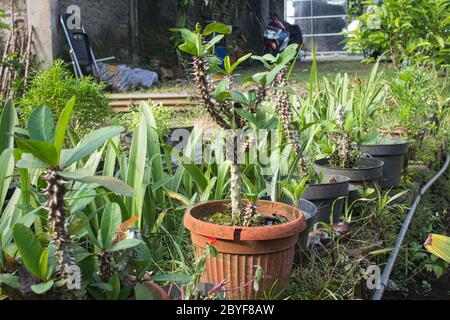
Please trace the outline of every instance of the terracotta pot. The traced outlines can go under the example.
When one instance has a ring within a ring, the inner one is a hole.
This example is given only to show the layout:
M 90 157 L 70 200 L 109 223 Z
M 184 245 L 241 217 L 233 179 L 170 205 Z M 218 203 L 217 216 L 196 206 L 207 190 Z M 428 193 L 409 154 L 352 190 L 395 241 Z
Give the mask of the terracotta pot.
M 169 298 L 168 294 L 164 289 L 154 282 L 147 281 L 142 283 L 144 285 L 151 289 L 155 298 L 154 300 L 169 300 Z
M 280 291 L 286 287 L 292 268 L 296 242 L 301 232 L 306 229 L 306 221 L 303 213 L 297 208 L 285 204 L 268 201 L 260 201 L 256 203 L 259 212 L 264 215 L 278 214 L 288 218 L 288 223 L 279 225 L 260 227 L 249 227 L 225 226 L 203 222 L 201 218 L 224 210 L 230 200 L 203 203 L 188 209 L 184 219 L 184 225 L 190 231 L 195 250 L 195 257 L 203 255 L 210 238 L 218 239 L 214 245 L 218 252 L 217 258 L 209 257 L 206 264 L 206 270 L 201 280 L 208 283 L 218 284 L 223 280 L 227 280 L 227 289 L 226 298 L 232 300 L 250 300 L 260 298 L 265 291 L 271 290 L 276 282 L 276 290 Z M 258 265 L 263 268 L 264 274 L 259 291 L 255 292 L 251 283 Z

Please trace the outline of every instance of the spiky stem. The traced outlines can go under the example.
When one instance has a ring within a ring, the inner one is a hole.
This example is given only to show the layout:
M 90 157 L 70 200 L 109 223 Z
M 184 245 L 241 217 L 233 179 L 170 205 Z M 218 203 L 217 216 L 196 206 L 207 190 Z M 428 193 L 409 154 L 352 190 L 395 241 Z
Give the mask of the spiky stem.
M 99 264 L 100 268 L 99 273 L 101 278 L 103 282 L 107 282 L 110 280 L 111 272 L 111 267 L 110 269 L 111 262 L 111 258 L 110 253 L 105 252 L 101 252 L 98 256 L 99 260 Z
M 338 162 L 340 167 L 347 168 L 354 166 L 353 160 L 351 154 L 351 147 L 349 134 L 344 131 L 344 109 L 341 105 L 336 108 L 336 122 L 341 132 L 331 134 L 331 137 L 338 147 L 335 153 L 331 156 L 332 160 Z
M 242 210 L 241 203 L 242 199 L 241 194 L 241 177 L 240 166 L 235 162 L 237 161 L 232 161 L 230 170 L 231 176 L 230 184 L 231 198 L 232 220 L 235 222 L 239 223 L 241 219 Z
M 197 57 L 193 57 L 193 73 L 195 85 L 196 85 L 197 93 L 207 111 L 215 122 L 220 126 L 227 129 L 229 128 L 229 125 L 221 114 L 220 114 L 215 102 L 212 98 L 209 93 L 212 89 L 211 84 L 207 78 L 208 63 L 205 59 Z
M 286 90 L 281 89 L 274 93 L 277 111 L 280 117 L 283 124 L 284 132 L 288 140 L 292 145 L 294 149 L 297 153 L 301 153 L 300 140 L 298 133 L 292 129 L 292 123 L 293 117 L 289 95 Z M 277 76 L 274 85 L 281 88 L 287 86 L 287 68 L 283 68 Z M 307 177 L 307 166 L 306 161 L 302 155 L 299 160 L 298 166 L 299 166 L 300 173 L 303 177 Z
M 256 209 L 257 209 L 256 205 L 252 202 L 250 201 L 245 205 L 243 217 L 243 224 L 241 224 L 245 227 L 249 227 L 251 224 L 257 212 Z
M 57 260 L 56 272 L 61 280 L 69 280 L 69 271 L 72 267 L 77 266 L 76 263 L 72 247 L 71 239 L 66 231 L 65 219 L 66 211 L 65 206 L 66 180 L 57 174 L 57 171 L 50 169 L 45 171 L 43 178 L 47 183 L 47 188 L 43 191 L 47 198 L 48 218 L 48 230 L 50 243 L 54 243 Z M 74 298 L 77 298 L 80 290 L 74 289 L 72 293 Z

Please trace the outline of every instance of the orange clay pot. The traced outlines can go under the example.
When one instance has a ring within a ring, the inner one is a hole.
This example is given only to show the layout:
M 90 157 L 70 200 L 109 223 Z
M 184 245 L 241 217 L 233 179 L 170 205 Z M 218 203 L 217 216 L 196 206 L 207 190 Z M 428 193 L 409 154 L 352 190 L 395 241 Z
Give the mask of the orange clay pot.
M 201 280 L 207 283 L 217 284 L 224 280 L 227 281 L 226 290 L 226 298 L 230 300 L 250 300 L 257 299 L 274 287 L 276 291 L 280 291 L 286 287 L 292 269 L 295 247 L 301 232 L 306 229 L 306 221 L 303 214 L 299 209 L 285 204 L 268 201 L 257 201 L 257 211 L 264 215 L 278 214 L 287 217 L 289 222 L 284 224 L 262 227 L 251 227 L 225 226 L 208 223 L 198 219 L 224 210 L 226 205 L 230 204 L 229 200 L 224 201 L 213 201 L 197 205 L 187 210 L 184 220 L 185 227 L 190 231 L 195 250 L 195 256 L 198 257 L 204 254 L 207 244 L 211 242 L 211 238 L 217 239 L 214 245 L 218 252 L 218 256 L 214 258 L 210 256 L 206 263 L 206 269 Z M 252 280 L 255 276 L 256 266 L 262 266 L 264 273 L 263 279 L 259 284 L 259 292 L 254 291 Z

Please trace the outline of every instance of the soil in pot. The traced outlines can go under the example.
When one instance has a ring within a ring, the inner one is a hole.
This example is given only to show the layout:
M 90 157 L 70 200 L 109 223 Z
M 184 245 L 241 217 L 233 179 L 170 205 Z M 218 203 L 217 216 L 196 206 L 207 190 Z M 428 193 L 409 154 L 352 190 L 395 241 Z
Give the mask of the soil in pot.
M 195 249 L 195 256 L 199 257 L 204 254 L 206 246 L 214 239 L 214 246 L 218 253 L 217 257 L 208 257 L 205 272 L 202 276 L 201 282 L 217 284 L 226 279 L 226 298 L 232 300 L 251 300 L 260 298 L 266 292 L 275 288 L 275 291 L 280 291 L 286 287 L 292 268 L 296 244 L 300 233 L 306 229 L 307 224 L 303 213 L 297 208 L 285 204 L 268 201 L 257 201 L 256 205 L 260 213 L 267 216 L 278 215 L 286 217 L 287 223 L 269 226 L 255 227 L 225 226 L 206 222 L 204 218 L 216 212 L 223 212 L 230 204 L 229 200 L 205 202 L 187 210 L 184 220 L 184 225 L 191 232 L 191 236 Z M 259 284 L 259 291 L 254 291 L 253 284 L 256 268 L 255 266 L 260 266 L 263 270 L 264 275 Z
M 378 144 L 366 145 L 360 146 L 361 151 L 365 152 L 374 158 L 384 162 L 382 177 L 379 183 L 381 188 L 387 189 L 399 186 L 401 177 L 409 147 L 409 142 L 399 139 L 384 139 Z

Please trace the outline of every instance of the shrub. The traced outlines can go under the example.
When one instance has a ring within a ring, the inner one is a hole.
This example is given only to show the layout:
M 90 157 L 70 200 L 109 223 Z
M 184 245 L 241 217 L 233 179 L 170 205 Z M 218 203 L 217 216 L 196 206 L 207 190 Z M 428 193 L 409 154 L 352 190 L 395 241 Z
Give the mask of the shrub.
M 385 0 L 380 7 L 373 1 L 366 1 L 367 12 L 358 17 L 359 25 L 355 31 L 343 32 L 349 36 L 345 41 L 347 50 L 351 52 L 361 52 L 368 49 L 372 52 L 384 53 L 388 51 L 394 64 L 398 66 L 403 62 L 420 62 L 434 60 L 438 64 L 450 64 L 450 21 L 448 14 L 450 7 L 450 2 L 446 0 Z
M 26 123 L 30 113 L 36 108 L 45 105 L 50 107 L 53 113 L 55 118 L 58 118 L 62 109 L 61 107 L 73 96 L 77 96 L 77 102 L 71 122 L 71 127 L 78 133 L 83 133 L 99 127 L 105 124 L 112 118 L 112 110 L 108 104 L 108 98 L 104 92 L 104 85 L 96 83 L 91 77 L 79 78 L 74 78 L 67 66 L 60 60 L 56 60 L 52 67 L 37 73 L 36 77 L 32 81 L 24 96 L 19 103 L 22 106 L 21 111 L 21 122 Z

